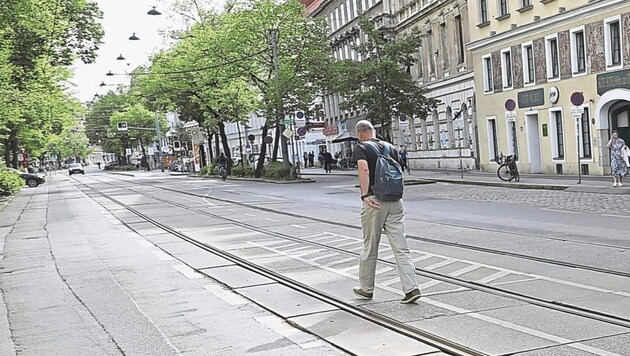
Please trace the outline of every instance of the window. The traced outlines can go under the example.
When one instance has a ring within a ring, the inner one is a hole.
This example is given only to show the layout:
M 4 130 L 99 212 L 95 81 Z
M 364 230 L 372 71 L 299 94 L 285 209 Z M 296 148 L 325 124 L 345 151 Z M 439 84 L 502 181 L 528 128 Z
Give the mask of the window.
M 501 65 L 502 69 L 503 89 L 512 88 L 513 84 L 512 62 L 511 53 L 511 49 L 506 49 L 501 52 Z
M 498 5 L 499 17 L 508 15 L 508 7 L 507 0 L 498 0 Z
M 557 36 L 555 35 L 546 38 L 546 46 L 547 68 L 547 79 L 558 79 L 560 75 L 559 66 L 559 60 L 558 43 Z
M 622 64 L 622 43 L 620 23 L 620 16 L 618 16 L 604 20 L 605 28 L 605 45 L 606 63 L 607 67 L 620 67 Z
M 496 161 L 499 155 L 498 139 L 496 123 L 496 120 L 493 118 L 487 120 L 488 126 L 487 125 L 488 133 L 488 137 L 489 157 L 491 161 Z
M 343 12 L 342 19 L 342 26 L 346 24 L 349 22 L 348 7 L 348 1 L 346 0 L 342 5 Z
M 487 1 L 489 0 L 480 0 L 480 23 L 483 23 L 488 22 L 488 12 Z
M 458 64 L 463 64 L 465 60 L 465 52 L 463 30 L 463 25 L 461 16 L 457 16 L 455 17 L 456 25 L 456 33 L 457 37 L 456 39 L 457 43 L 458 55 Z
M 522 45 L 523 61 L 523 78 L 525 84 L 530 84 L 535 82 L 535 75 L 534 58 L 533 47 L 532 43 Z
M 590 131 L 590 125 L 589 110 L 585 106 L 581 119 L 581 145 L 582 151 L 581 153 L 583 158 L 592 158 L 591 138 Z
M 552 151 L 553 159 L 559 160 L 564 159 L 564 135 L 562 115 L 562 111 L 559 110 L 550 112 L 552 129 L 554 131 L 552 135 Z
M 435 52 L 434 47 L 433 36 L 432 31 L 428 31 L 427 34 L 428 47 L 429 65 L 429 73 L 434 75 L 435 71 Z
M 449 46 L 448 35 L 446 27 L 446 23 L 442 23 L 440 26 L 440 34 L 442 45 L 442 54 L 441 52 L 442 59 L 443 69 L 445 69 L 449 68 Z
M 521 0 L 521 7 L 524 8 L 532 5 L 532 1 L 530 0 Z
M 418 69 L 417 74 L 418 72 L 418 80 L 421 81 L 423 80 L 423 46 L 421 45 L 420 44 L 418 54 L 419 52 L 417 64 Z
M 355 0 L 350 0 L 349 3 L 350 12 L 350 16 L 352 19 L 356 17 L 357 15 L 357 10 L 358 2 L 355 6 Z
M 490 55 L 486 55 L 488 56 L 483 57 L 482 64 L 483 62 L 483 74 L 484 86 L 484 90 L 486 93 L 495 91 L 494 90 L 493 83 L 494 78 L 493 80 L 492 61 Z
M 572 70 L 573 74 L 579 74 L 586 73 L 586 58 L 585 47 L 584 28 L 583 27 L 571 30 L 570 43 L 571 41 L 571 54 Z

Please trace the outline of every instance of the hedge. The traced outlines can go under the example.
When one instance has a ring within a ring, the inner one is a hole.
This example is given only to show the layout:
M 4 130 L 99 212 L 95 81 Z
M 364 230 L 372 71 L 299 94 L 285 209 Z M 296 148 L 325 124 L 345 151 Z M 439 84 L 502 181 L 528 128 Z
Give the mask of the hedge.
M 9 171 L 0 171 L 0 195 L 2 196 L 11 195 L 15 195 L 19 193 L 21 188 L 24 184 L 24 180 L 17 173 Z

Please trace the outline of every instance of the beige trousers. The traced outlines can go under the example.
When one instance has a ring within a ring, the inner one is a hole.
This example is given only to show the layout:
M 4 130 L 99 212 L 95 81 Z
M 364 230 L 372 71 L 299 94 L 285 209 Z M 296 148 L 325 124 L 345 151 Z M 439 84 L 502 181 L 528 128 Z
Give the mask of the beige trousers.
M 375 277 L 380 239 L 383 229 L 387 236 L 395 258 L 402 287 L 404 294 L 417 288 L 415 273 L 415 267 L 406 241 L 404 223 L 405 212 L 402 200 L 395 202 L 383 202 L 372 196 L 380 205 L 380 210 L 374 210 L 364 202 L 361 214 L 361 221 L 364 243 L 359 268 L 360 287 L 363 291 L 372 293 L 375 285 Z

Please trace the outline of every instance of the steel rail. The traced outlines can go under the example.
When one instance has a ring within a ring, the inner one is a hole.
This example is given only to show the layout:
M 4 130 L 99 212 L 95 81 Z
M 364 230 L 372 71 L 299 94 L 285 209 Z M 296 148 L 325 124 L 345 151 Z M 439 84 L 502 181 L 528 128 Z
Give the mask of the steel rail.
M 378 313 L 359 307 L 287 277 L 235 255 L 205 243 L 200 242 L 148 216 L 111 196 L 96 189 L 80 181 L 79 183 L 107 199 L 115 203 L 155 226 L 197 247 L 234 263 L 250 271 L 275 281 L 280 284 L 335 307 L 343 311 L 405 336 L 422 342 L 450 355 L 463 356 L 487 356 L 487 354 L 477 351 L 438 336 L 416 328 Z M 124 225 L 133 230 L 128 224 L 121 220 Z
M 460 286 L 466 288 L 512 299 L 553 310 L 585 318 L 623 327 L 630 328 L 630 319 L 624 318 L 594 310 L 565 304 L 555 301 L 551 301 L 491 286 L 478 283 L 439 273 L 416 268 L 416 273 L 421 276 Z M 181 203 L 174 202 L 169 200 L 151 196 L 151 198 L 172 205 L 207 216 L 227 221 L 234 224 L 245 228 L 281 238 L 324 248 L 349 255 L 359 256 L 361 254 L 307 240 L 251 225 L 237 220 L 215 214 L 207 211 L 194 208 Z M 395 266 L 394 262 L 379 259 L 379 262 L 389 265 Z M 129 189 L 128 187 L 122 187 L 95 179 L 102 183 L 111 185 L 118 188 Z M 186 195 L 192 195 L 188 192 L 171 190 Z M 146 195 L 146 192 L 134 192 Z M 283 212 L 271 211 L 275 213 L 281 214 Z M 227 203 L 234 203 L 230 201 L 223 201 Z M 334 225 L 343 225 L 341 224 L 331 223 Z M 250 208 L 256 208 L 254 207 L 245 205 Z M 153 185 L 152 187 L 161 188 Z

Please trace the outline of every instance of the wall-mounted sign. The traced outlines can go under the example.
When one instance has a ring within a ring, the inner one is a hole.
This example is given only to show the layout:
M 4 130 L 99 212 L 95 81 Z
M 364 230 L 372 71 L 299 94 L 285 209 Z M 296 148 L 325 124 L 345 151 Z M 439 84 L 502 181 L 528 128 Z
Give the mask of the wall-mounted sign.
M 548 125 L 546 124 L 542 124 L 542 133 L 543 137 L 548 137 Z
M 573 94 L 572 92 L 570 99 L 571 103 L 575 106 L 581 106 L 584 102 L 584 97 L 582 92 L 574 92 Z
M 598 95 L 602 95 L 606 92 L 610 90 L 619 88 L 630 89 L 630 70 L 622 70 L 614 72 L 604 73 L 597 75 L 597 91 Z
M 510 112 L 515 110 L 516 108 L 516 102 L 512 99 L 507 99 L 505 102 L 505 109 Z
M 339 130 L 336 124 L 332 126 L 326 126 L 323 131 L 323 134 L 327 136 L 337 135 L 339 134 Z
M 559 89 L 556 87 L 554 86 L 549 89 L 549 99 L 552 104 L 556 104 L 559 100 L 559 94 L 560 96 Z
M 543 88 L 539 88 L 541 89 L 536 89 L 522 92 L 518 93 L 518 107 L 522 109 L 523 108 L 530 108 L 538 106 L 543 106 L 545 102 L 545 92 Z

